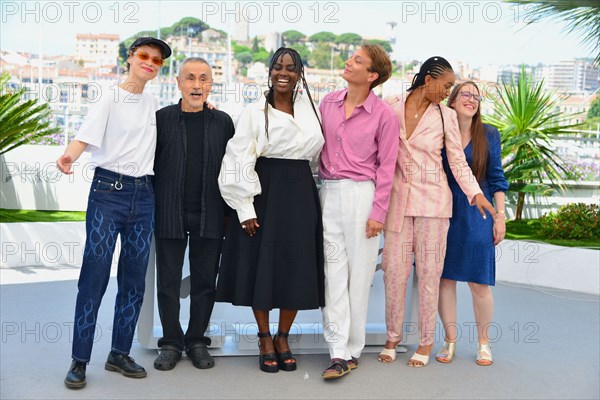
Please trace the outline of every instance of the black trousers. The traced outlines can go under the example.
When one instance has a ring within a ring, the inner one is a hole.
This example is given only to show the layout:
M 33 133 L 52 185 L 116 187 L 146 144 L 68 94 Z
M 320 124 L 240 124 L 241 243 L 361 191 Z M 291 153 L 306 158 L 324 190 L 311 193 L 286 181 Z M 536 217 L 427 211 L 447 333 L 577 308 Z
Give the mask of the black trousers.
M 199 343 L 210 345 L 210 338 L 205 336 L 215 301 L 216 280 L 222 244 L 222 239 L 211 239 L 202 237 L 189 221 L 195 219 L 186 214 L 186 221 L 187 239 L 156 239 L 157 255 L 157 296 L 159 313 L 163 330 L 163 336 L 158 342 L 159 347 L 172 346 L 182 350 Z M 190 296 L 190 317 L 187 331 L 184 335 L 179 319 L 180 309 L 180 295 L 184 255 L 189 241 L 189 250 L 190 280 L 191 285 Z

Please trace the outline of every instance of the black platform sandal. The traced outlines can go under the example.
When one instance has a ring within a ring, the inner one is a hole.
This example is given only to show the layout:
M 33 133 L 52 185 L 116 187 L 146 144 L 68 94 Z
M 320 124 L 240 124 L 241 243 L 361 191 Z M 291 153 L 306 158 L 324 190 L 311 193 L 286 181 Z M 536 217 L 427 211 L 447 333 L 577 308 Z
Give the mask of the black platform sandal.
M 276 335 L 273 338 L 274 346 L 277 357 L 278 365 L 279 369 L 286 371 L 294 371 L 297 369 L 297 365 L 296 360 L 293 355 L 291 351 L 279 352 L 276 345 L 276 340 L 278 336 L 286 339 L 289 335 L 289 333 L 278 331 Z M 289 361 L 292 360 L 292 362 Z
M 274 361 L 277 362 L 277 357 L 275 352 L 270 352 L 263 354 L 259 354 L 259 365 L 261 371 L 269 373 L 275 373 L 279 371 L 278 365 L 270 365 L 266 363 Z M 271 338 L 270 332 L 263 332 L 265 333 L 258 332 L 257 337 L 258 335 L 259 341 L 258 345 L 259 349 L 259 353 L 261 348 L 260 343 L 260 339 L 267 338 Z

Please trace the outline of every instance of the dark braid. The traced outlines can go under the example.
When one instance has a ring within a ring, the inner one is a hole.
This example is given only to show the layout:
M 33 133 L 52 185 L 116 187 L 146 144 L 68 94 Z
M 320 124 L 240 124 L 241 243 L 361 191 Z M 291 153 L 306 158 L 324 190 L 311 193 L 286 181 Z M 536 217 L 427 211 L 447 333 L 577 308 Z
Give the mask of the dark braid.
M 418 73 L 414 77 L 412 81 L 411 85 L 408 91 L 411 91 L 420 87 L 425 84 L 425 76 L 430 75 L 433 79 L 437 78 L 445 72 L 448 71 L 453 72 L 453 68 L 447 60 L 439 56 L 435 56 L 428 59 L 423 63 Z
M 321 131 L 324 135 L 321 119 L 320 119 L 315 106 L 314 102 L 310 93 L 308 85 L 306 81 L 303 73 L 302 72 L 301 78 L 308 97 L 313 110 L 318 121 L 320 126 Z
M 269 125 L 268 114 L 268 104 L 275 108 L 274 99 L 274 92 L 271 81 L 271 74 L 277 61 L 280 58 L 287 54 L 292 58 L 295 66 L 294 72 L 298 74 L 303 86 L 306 91 L 316 117 L 321 127 L 321 131 L 323 131 L 321 121 L 318 116 L 314 103 L 310 94 L 309 88 L 304 75 L 304 67 L 300 54 L 295 50 L 290 48 L 280 47 L 274 54 L 270 61 L 268 72 L 268 84 L 269 90 L 265 94 L 265 104 L 264 108 L 265 122 L 265 133 L 268 141 L 268 129 Z M 293 94 L 292 103 L 295 103 L 298 93 L 298 88 L 297 86 Z

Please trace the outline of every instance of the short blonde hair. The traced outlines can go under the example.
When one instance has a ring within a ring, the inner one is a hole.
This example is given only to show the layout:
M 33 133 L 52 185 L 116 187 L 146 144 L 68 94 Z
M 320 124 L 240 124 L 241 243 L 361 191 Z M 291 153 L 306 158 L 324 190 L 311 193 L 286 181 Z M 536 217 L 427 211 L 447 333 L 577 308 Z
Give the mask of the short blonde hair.
M 389 79 L 392 73 L 392 63 L 386 51 L 382 46 L 373 44 L 362 44 L 361 49 L 365 51 L 371 60 L 371 66 L 368 71 L 378 73 L 378 78 L 370 84 L 370 90 L 385 82 Z

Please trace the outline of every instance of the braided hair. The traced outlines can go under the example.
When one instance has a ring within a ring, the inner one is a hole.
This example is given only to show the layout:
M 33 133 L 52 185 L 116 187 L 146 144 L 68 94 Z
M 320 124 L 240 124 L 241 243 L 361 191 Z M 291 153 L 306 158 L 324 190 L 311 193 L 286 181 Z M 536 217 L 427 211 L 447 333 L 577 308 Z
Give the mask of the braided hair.
M 411 91 L 420 87 L 425 84 L 425 77 L 428 75 L 435 79 L 442 75 L 444 73 L 448 71 L 453 73 L 453 68 L 447 60 L 443 58 L 438 56 L 434 56 L 426 60 L 421 66 L 419 72 L 415 75 L 413 79 L 410 87 L 407 91 Z
M 268 129 L 269 125 L 268 112 L 269 103 L 273 108 L 275 107 L 274 100 L 274 91 L 271 80 L 271 74 L 277 61 L 286 54 L 290 56 L 294 63 L 294 72 L 298 74 L 303 87 L 307 94 L 311 105 L 316 116 L 322 131 L 323 131 L 321 120 L 319 118 L 306 81 L 304 73 L 304 66 L 301 57 L 297 51 L 291 48 L 280 47 L 273 55 L 270 61 L 268 72 L 268 84 L 269 90 L 265 94 L 265 104 L 264 108 L 265 124 L 265 133 L 268 141 Z M 292 99 L 292 103 L 294 103 L 297 97 L 299 91 L 299 87 L 297 84 Z

